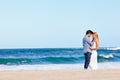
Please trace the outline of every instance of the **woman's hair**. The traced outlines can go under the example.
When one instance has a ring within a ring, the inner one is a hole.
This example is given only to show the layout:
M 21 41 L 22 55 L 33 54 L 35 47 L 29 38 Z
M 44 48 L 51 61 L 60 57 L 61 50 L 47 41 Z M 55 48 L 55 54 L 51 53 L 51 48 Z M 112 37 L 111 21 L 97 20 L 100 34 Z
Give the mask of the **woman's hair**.
M 97 32 L 94 32 L 94 34 L 99 41 L 99 37 Z

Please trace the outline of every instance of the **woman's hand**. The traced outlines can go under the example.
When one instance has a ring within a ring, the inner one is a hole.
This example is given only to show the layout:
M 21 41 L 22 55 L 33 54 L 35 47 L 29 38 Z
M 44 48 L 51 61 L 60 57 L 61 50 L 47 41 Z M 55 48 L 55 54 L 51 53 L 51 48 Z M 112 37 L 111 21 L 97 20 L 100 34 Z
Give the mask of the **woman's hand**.
M 91 47 L 89 48 L 92 50 L 95 48 Z
M 96 48 L 90 47 L 91 50 L 98 50 L 98 48 Z

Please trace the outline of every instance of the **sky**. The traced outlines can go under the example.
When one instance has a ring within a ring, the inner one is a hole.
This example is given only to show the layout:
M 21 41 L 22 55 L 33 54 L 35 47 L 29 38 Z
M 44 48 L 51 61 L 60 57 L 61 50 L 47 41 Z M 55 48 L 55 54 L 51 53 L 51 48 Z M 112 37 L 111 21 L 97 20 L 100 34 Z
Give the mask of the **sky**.
M 100 40 L 100 47 L 119 47 L 120 45 L 120 0 L 1 0 L 0 3 L 0 48 L 77 48 L 82 47 L 82 38 L 84 37 L 86 30 L 90 29 L 96 32 L 98 32 Z

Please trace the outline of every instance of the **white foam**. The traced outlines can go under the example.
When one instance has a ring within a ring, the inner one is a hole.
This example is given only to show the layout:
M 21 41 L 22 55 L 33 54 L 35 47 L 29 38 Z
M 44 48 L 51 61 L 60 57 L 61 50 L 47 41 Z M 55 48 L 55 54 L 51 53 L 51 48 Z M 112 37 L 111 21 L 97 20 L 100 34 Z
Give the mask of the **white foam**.
M 113 54 L 109 54 L 105 55 L 106 54 L 100 54 L 99 56 L 106 58 L 114 58 Z
M 45 65 L 14 65 L 10 66 L 4 65 L 0 65 L 0 71 L 11 70 L 83 70 L 83 66 L 85 65 L 81 64 L 47 64 Z M 119 68 L 120 70 L 120 62 L 108 62 L 106 63 L 99 63 L 98 65 L 100 70 L 101 69 L 115 69 Z
M 102 69 L 120 69 L 120 62 L 107 62 L 103 63 L 99 63 L 99 68 Z
M 0 65 L 0 71 L 9 70 L 74 70 L 78 69 L 76 70 L 82 69 L 82 64 L 48 64 L 44 65 L 18 65 L 10 66 L 4 65 Z
M 116 47 L 114 48 L 107 48 L 107 50 L 120 50 L 120 47 Z

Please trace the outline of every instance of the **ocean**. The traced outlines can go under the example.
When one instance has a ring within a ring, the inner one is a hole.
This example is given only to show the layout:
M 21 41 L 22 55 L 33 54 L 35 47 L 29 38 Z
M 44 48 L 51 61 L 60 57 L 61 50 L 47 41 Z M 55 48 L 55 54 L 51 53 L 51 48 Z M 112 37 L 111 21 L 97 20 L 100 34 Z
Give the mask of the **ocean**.
M 68 70 L 79 70 L 83 69 L 84 61 L 84 55 L 82 49 L 83 48 L 43 48 L 37 49 L 38 48 L 34 49 L 0 49 L 0 70 L 62 70 L 60 69 Z M 100 69 L 119 68 L 120 68 L 120 48 L 100 48 L 98 51 L 98 65 Z

